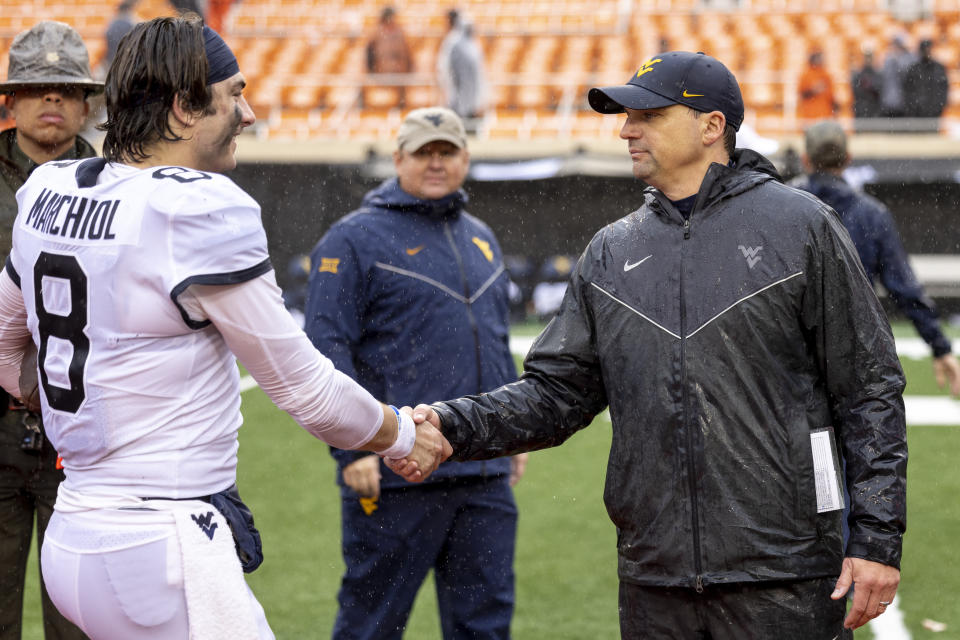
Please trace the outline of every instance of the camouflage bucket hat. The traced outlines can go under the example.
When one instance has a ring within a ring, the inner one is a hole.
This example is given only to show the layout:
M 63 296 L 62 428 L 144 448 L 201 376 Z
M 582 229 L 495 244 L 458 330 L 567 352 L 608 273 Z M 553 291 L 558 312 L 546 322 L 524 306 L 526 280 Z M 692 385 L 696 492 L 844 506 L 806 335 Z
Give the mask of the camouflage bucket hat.
M 103 83 L 92 79 L 87 49 L 79 34 L 67 24 L 54 21 L 43 21 L 16 36 L 10 48 L 7 81 L 0 84 L 0 93 L 11 93 L 23 88 L 42 86 L 61 85 L 79 86 L 95 94 L 103 91 Z

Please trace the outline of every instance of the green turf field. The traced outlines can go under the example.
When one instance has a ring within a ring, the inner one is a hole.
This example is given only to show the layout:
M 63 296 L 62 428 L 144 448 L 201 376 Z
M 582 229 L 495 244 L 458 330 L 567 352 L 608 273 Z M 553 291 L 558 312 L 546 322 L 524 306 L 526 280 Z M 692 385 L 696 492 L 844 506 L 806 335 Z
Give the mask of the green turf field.
M 512 633 L 518 640 L 618 638 L 615 534 L 602 505 L 602 487 L 611 427 L 603 416 L 560 448 L 532 453 L 526 475 L 516 489 L 520 513 L 516 563 L 517 601 Z M 265 608 L 276 635 L 280 640 L 328 639 L 336 609 L 335 595 L 342 567 L 339 549 L 339 495 L 334 483 L 334 465 L 324 445 L 307 434 L 271 404 L 258 388 L 244 393 L 243 408 L 246 423 L 241 431 L 239 482 L 241 493 L 252 508 L 264 542 L 265 564 L 248 580 Z M 909 517 L 900 597 L 907 627 L 914 638 L 960 638 L 960 574 L 953 551 L 960 480 L 956 457 L 960 451 L 960 427 L 909 427 Z M 431 587 L 421 590 L 405 637 L 413 639 L 440 638 L 434 596 Z M 933 380 L 929 360 L 904 360 L 909 394 L 932 395 L 940 393 Z M 42 640 L 34 555 L 31 559 L 23 639 Z M 946 633 L 932 633 L 921 626 L 926 617 L 948 624 Z M 897 335 L 913 335 L 908 327 L 896 326 Z M 858 640 L 873 637 L 869 631 L 857 632 Z

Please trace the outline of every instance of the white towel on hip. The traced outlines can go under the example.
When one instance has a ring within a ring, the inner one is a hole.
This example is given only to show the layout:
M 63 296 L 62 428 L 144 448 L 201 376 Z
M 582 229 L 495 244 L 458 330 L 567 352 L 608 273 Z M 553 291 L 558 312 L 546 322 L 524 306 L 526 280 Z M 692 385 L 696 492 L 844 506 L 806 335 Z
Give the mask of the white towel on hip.
M 253 610 L 255 606 L 237 557 L 231 530 L 222 514 L 210 504 L 195 500 L 172 502 L 164 501 L 174 513 L 179 537 L 191 640 L 258 640 L 260 636 Z

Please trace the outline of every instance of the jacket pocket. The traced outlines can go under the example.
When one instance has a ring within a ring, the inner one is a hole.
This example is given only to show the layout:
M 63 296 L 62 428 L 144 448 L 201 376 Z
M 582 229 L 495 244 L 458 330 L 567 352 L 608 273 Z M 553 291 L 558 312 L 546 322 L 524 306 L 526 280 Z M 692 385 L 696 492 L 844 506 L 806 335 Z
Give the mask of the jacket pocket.
M 812 451 L 808 434 L 804 432 L 799 441 L 794 443 L 794 455 L 795 491 L 794 502 L 795 508 L 794 515 L 799 529 L 813 532 L 817 516 L 817 500 L 816 485 Z

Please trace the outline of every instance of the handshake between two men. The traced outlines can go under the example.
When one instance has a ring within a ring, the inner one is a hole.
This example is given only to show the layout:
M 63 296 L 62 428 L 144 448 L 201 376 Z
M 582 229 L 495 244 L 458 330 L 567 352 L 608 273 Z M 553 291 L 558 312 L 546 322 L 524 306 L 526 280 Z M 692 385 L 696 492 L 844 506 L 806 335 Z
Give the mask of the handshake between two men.
M 409 455 L 403 458 L 384 457 L 384 462 L 392 471 L 410 482 L 419 482 L 425 480 L 444 461 L 452 455 L 453 451 L 452 447 L 440 430 L 439 415 L 428 405 L 420 404 L 415 409 L 405 406 L 400 411 L 413 418 L 416 428 L 416 439 L 413 449 Z

